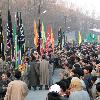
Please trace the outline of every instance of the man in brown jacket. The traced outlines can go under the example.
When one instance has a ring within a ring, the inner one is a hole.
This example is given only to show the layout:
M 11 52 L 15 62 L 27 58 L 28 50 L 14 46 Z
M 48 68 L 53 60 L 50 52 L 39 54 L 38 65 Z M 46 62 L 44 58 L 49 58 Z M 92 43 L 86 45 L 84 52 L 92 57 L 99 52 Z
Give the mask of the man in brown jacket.
M 39 67 L 40 71 L 40 90 L 41 90 L 43 85 L 45 85 L 45 89 L 47 90 L 48 89 L 49 81 L 49 65 L 50 67 L 49 61 L 45 60 L 45 56 L 43 54 L 42 59 L 42 61 L 40 61 L 40 69 Z
M 28 88 L 26 84 L 27 83 L 22 82 L 24 81 L 19 80 L 21 77 L 21 72 L 19 71 L 15 71 L 15 76 L 16 80 L 13 81 L 8 84 L 8 86 L 6 94 L 4 100 L 24 100 L 28 93 Z

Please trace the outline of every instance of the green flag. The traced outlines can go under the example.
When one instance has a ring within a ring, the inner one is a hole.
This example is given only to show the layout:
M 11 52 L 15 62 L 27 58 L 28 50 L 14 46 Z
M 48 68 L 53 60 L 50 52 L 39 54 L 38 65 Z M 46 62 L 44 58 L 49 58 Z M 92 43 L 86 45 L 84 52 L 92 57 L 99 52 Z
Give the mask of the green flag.
M 90 42 L 91 44 L 92 40 L 92 33 L 88 33 L 87 38 L 87 42 Z
M 42 48 L 44 49 L 45 48 L 46 36 L 44 29 L 44 23 L 42 21 L 42 33 L 41 31 L 42 35 Z
M 16 59 L 15 65 L 15 69 L 19 68 L 18 67 L 18 62 L 17 51 L 18 47 L 17 46 L 17 41 L 16 28 L 16 18 L 15 16 L 15 21 L 13 29 L 13 40 L 15 43 L 15 54 L 14 52 L 15 56 L 15 61 Z
M 95 34 L 92 35 L 93 39 L 93 42 L 97 42 L 97 35 Z
M 88 42 L 92 43 L 97 41 L 97 36 L 95 34 L 89 33 L 87 36 L 87 42 Z
M 82 42 L 84 42 L 85 37 L 85 33 L 83 31 L 82 33 Z

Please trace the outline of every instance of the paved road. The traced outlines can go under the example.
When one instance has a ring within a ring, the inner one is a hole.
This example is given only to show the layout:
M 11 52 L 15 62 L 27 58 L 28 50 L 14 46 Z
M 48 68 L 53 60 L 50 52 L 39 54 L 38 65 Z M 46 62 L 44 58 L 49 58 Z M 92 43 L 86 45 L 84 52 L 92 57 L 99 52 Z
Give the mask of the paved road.
M 27 97 L 26 96 L 26 100 L 46 100 L 46 98 L 48 91 L 44 90 L 39 91 L 41 90 L 39 90 L 35 91 L 35 92 L 31 90 L 30 92 L 29 90 L 29 93 Z
M 35 90 L 30 90 L 27 97 L 26 96 L 26 100 L 46 100 L 46 95 L 47 97 L 48 90 L 46 90 L 42 89 L 44 90 L 39 90 L 33 91 Z M 57 82 L 58 80 L 59 82 L 59 75 L 58 74 L 61 70 L 60 69 L 56 69 L 54 72 L 53 79 L 53 83 Z

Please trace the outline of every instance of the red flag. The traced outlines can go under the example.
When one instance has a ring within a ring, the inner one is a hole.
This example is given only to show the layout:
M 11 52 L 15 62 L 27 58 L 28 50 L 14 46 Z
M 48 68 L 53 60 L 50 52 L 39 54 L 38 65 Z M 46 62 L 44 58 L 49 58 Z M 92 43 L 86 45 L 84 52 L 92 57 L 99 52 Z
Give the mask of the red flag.
M 46 36 L 47 36 L 46 45 L 46 52 L 48 52 L 49 47 L 51 43 L 51 26 L 48 26 Z
M 54 35 L 52 29 L 51 30 L 51 39 L 52 49 L 54 49 Z

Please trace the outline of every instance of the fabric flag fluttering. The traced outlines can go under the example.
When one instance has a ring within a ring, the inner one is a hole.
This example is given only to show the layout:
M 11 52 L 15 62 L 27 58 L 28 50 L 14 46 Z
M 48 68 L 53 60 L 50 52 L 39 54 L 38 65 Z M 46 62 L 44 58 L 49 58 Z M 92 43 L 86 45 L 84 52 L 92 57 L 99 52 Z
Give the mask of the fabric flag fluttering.
M 46 36 L 44 29 L 44 23 L 42 21 L 42 32 L 41 30 L 42 36 L 42 48 L 45 49 Z
M 24 29 L 22 20 L 21 13 L 20 11 L 20 33 L 19 40 L 20 44 L 21 56 L 21 60 L 22 58 L 22 57 L 25 51 L 24 49 L 25 47 L 25 40 Z
M 40 19 L 39 17 L 39 21 L 38 30 L 38 44 L 37 51 L 40 55 L 41 51 L 40 53 L 41 45 L 41 39 L 42 41 L 41 36 L 41 26 Z
M 87 42 L 91 42 L 90 43 L 98 41 L 97 40 L 97 36 L 95 34 L 89 33 L 88 32 L 87 38 Z
M 97 35 L 95 34 L 93 34 L 93 42 L 97 42 Z
M 38 46 L 38 34 L 37 30 L 36 21 L 34 19 L 34 44 L 37 49 Z
M 88 33 L 87 38 L 87 42 L 92 42 L 92 33 Z
M 17 41 L 16 28 L 16 14 L 15 16 L 15 21 L 13 29 L 14 38 L 15 44 L 15 54 L 14 52 L 15 56 L 15 68 L 17 69 L 18 68 L 18 64 L 17 51 Z
M 51 26 L 48 26 L 46 36 L 47 37 L 46 42 L 46 51 L 48 54 L 50 43 L 51 45 Z
M 3 40 L 4 40 L 3 34 L 2 30 L 3 32 L 2 23 L 2 18 L 0 13 L 0 54 L 3 58 L 4 56 L 4 44 Z
M 51 27 L 51 39 L 52 49 L 54 49 L 54 35 Z
M 79 30 L 78 37 L 78 41 L 79 47 L 82 41 L 81 32 Z
M 18 65 L 21 64 L 21 50 L 20 37 L 20 22 L 19 13 L 17 11 L 16 20 L 16 26 L 17 30 L 16 28 L 17 41 L 17 55 L 18 61 Z
M 11 17 L 10 10 L 8 10 L 8 17 L 7 30 L 7 52 L 6 50 L 7 56 L 7 60 L 11 61 L 12 57 L 13 59 L 14 53 L 14 49 L 11 48 L 14 46 L 13 40 L 13 36 L 12 23 Z
M 82 33 L 82 42 L 84 42 L 85 37 L 85 33 L 83 31 Z
M 23 55 L 25 50 L 24 51 L 25 46 L 24 48 L 25 44 L 25 38 L 23 24 L 21 15 L 21 11 L 20 13 L 20 17 L 18 12 L 17 11 L 17 45 L 18 49 L 17 47 L 18 53 L 18 64 L 21 64 L 22 58 Z

